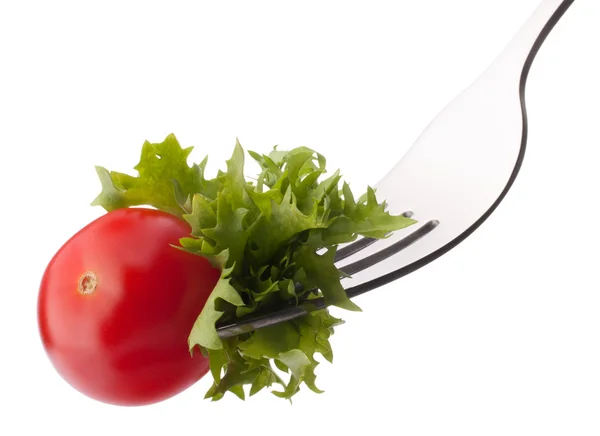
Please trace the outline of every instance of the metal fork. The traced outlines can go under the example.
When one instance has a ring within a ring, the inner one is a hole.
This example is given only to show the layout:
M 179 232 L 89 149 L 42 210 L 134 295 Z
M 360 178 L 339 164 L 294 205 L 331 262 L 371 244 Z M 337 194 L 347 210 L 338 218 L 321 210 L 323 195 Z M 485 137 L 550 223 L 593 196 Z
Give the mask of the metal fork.
M 375 186 L 378 198 L 386 200 L 391 212 L 414 216 L 418 223 L 381 240 L 365 238 L 337 249 L 336 266 L 345 273 L 352 275 L 351 286 L 346 288 L 347 295 L 352 298 L 387 284 L 421 268 L 446 253 L 468 237 L 493 213 L 511 188 L 523 162 L 527 139 L 527 116 L 525 102 L 525 86 L 532 63 L 540 48 L 553 28 L 575 0 L 544 0 L 501 54 L 477 80 L 450 103 L 430 124 L 407 153 L 387 175 Z M 303 305 L 286 307 L 269 314 L 240 319 L 233 323 L 216 327 L 220 337 L 225 338 L 301 317 L 313 310 L 325 308 L 322 298 Z

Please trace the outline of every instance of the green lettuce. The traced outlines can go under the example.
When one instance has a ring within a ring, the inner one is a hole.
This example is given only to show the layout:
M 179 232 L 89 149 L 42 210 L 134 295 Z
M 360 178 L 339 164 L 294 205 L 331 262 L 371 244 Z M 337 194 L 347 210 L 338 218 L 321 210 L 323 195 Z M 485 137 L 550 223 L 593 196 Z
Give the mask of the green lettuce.
M 322 392 L 316 385 L 315 371 L 319 356 L 332 363 L 333 353 L 329 339 L 342 320 L 332 316 L 327 308 L 311 312 L 302 318 L 225 339 L 220 338 L 216 329 L 218 323 L 231 322 L 246 315 L 266 313 L 288 304 L 301 304 L 322 296 L 327 305 L 353 311 L 361 309 L 347 297 L 341 282 L 343 275 L 334 263 L 337 245 L 354 241 L 359 235 L 374 238 L 385 238 L 392 232 L 412 225 L 415 221 L 402 215 L 394 216 L 388 212 L 385 202 L 379 203 L 372 188 L 356 199 L 338 170 L 326 178 L 326 157 L 305 146 L 285 151 L 274 148 L 267 155 L 249 151 L 248 155 L 259 165 L 260 173 L 252 179 L 244 174 L 246 154 L 237 140 L 230 160 L 226 160 L 226 167 L 210 180 L 205 177 L 207 157 L 199 164 L 188 165 L 188 157 L 193 148 L 182 148 L 172 133 L 161 143 L 144 142 L 139 163 L 134 168 L 139 175 L 133 176 L 96 167 L 103 190 L 92 203 L 110 211 L 120 208 L 147 205 L 176 215 L 190 223 L 191 235 L 181 239 L 179 249 L 205 257 L 221 270 L 221 277 L 187 338 L 190 352 L 198 349 L 209 358 L 213 384 L 205 396 L 219 401 L 228 391 L 243 399 L 269 387 L 275 396 L 290 400 L 304 385 L 316 393 Z

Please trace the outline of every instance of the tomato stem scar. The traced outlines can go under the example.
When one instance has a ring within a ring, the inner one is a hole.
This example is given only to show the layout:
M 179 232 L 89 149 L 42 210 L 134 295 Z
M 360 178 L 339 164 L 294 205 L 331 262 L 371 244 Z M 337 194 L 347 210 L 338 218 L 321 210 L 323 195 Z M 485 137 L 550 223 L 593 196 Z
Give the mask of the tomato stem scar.
M 78 284 L 78 290 L 80 294 L 85 295 L 91 294 L 95 291 L 97 284 L 97 278 L 96 274 L 92 271 L 86 271 L 80 278 Z

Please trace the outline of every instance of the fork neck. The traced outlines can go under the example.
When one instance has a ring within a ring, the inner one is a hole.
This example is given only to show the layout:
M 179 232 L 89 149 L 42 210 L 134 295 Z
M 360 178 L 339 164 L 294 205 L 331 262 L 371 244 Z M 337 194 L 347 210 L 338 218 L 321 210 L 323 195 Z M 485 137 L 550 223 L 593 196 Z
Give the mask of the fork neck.
M 527 21 L 509 43 L 491 66 L 490 69 L 501 69 L 503 73 L 511 73 L 527 75 L 532 62 L 539 49 L 556 24 L 572 4 L 576 0 L 543 0 Z

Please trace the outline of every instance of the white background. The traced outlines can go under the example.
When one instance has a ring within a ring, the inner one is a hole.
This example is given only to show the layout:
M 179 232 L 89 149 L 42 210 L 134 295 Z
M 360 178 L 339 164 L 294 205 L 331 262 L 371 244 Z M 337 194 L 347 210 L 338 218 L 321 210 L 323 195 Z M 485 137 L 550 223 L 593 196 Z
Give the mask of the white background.
M 600 305 L 598 195 L 600 69 L 598 62 L 600 3 L 595 0 L 577 0 L 547 40 L 533 66 L 527 90 L 530 130 L 527 156 L 516 184 L 495 214 L 463 244 L 426 268 L 357 300 L 365 312 L 349 316 L 334 337 L 335 364 L 320 366 L 319 379 L 325 394 L 301 393 L 292 406 L 265 393 L 243 403 L 232 396 L 214 404 L 202 399 L 210 377 L 174 399 L 144 408 L 118 408 L 93 402 L 72 389 L 54 372 L 39 343 L 36 320 L 36 299 L 40 277 L 49 259 L 66 239 L 104 211 L 88 206 L 99 190 L 94 164 L 131 173 L 144 139 L 157 142 L 173 131 L 184 146 L 195 145 L 194 161 L 208 154 L 214 172 L 231 152 L 236 136 L 245 148 L 266 152 L 277 143 L 283 148 L 306 145 L 324 153 L 356 186 L 375 182 L 398 160 L 436 113 L 488 66 L 537 5 L 537 0 L 302 1 L 128 2 L 5 1 L 0 2 L 0 254 L 0 434 L 125 435 L 242 434 L 246 435 L 369 434 L 436 435 L 600 435 Z

